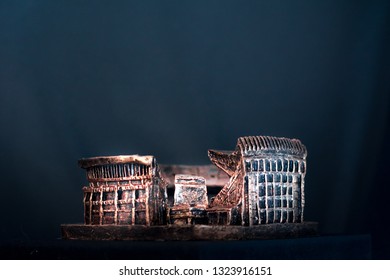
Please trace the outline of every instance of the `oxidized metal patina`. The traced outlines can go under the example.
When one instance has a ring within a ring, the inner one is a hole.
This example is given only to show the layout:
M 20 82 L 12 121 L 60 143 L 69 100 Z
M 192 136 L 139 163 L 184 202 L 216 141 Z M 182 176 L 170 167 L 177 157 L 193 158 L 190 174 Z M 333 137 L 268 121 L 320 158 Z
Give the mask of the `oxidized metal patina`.
M 86 170 L 89 185 L 84 187 L 84 225 L 62 225 L 63 238 L 72 239 L 171 240 L 255 239 L 311 236 L 317 234 L 317 223 L 303 222 L 305 201 L 304 191 L 306 168 L 306 147 L 297 139 L 263 136 L 239 137 L 234 151 L 209 150 L 208 155 L 214 165 L 202 166 L 163 165 L 161 171 L 154 156 L 132 155 L 87 158 L 79 160 L 79 165 Z

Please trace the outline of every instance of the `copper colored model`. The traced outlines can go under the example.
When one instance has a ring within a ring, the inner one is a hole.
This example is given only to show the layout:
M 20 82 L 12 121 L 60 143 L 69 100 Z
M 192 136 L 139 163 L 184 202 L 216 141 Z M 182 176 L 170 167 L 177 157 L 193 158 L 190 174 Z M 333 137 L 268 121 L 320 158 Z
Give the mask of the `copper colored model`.
M 63 238 L 69 239 L 167 240 L 222 239 L 254 239 L 294 237 L 315 235 L 317 231 L 317 224 L 312 222 L 304 222 L 304 188 L 307 152 L 305 146 L 297 139 L 263 136 L 239 137 L 234 151 L 208 150 L 209 158 L 216 167 L 204 166 L 162 165 L 160 169 L 155 157 L 135 155 L 98 157 L 81 159 L 78 164 L 86 170 L 89 185 L 84 187 L 84 225 L 62 225 Z
M 227 173 L 230 178 L 229 181 L 213 200 L 209 207 L 213 214 L 209 213 L 210 223 L 225 224 L 241 224 L 247 226 L 253 226 L 261 224 L 303 222 L 304 194 L 304 179 L 306 171 L 306 148 L 299 140 L 262 136 L 254 136 L 252 137 L 240 137 L 237 143 L 236 150 L 232 152 L 224 152 L 209 150 L 209 156 L 212 162 Z
M 82 168 L 86 169 L 89 186 L 83 187 L 84 197 L 84 216 L 85 224 L 100 225 L 114 224 L 117 225 L 160 225 L 166 223 L 166 203 L 167 199 L 166 184 L 161 177 L 155 158 L 152 156 L 143 156 L 134 155 L 130 156 L 122 156 L 100 157 L 82 159 L 78 162 Z

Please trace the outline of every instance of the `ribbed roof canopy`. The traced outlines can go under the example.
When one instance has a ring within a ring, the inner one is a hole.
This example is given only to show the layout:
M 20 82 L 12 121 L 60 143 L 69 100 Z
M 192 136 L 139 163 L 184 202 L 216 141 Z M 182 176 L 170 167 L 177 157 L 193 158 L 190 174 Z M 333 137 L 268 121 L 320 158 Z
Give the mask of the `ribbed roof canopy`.
M 84 158 L 79 160 L 78 162 L 80 167 L 84 168 L 85 169 L 95 166 L 106 165 L 111 164 L 115 164 L 134 163 L 146 165 L 151 165 L 153 162 L 154 156 L 148 155 L 144 156 L 136 155 L 119 155 L 117 156 L 104 156 L 98 157 Z
M 305 158 L 307 154 L 306 147 L 302 144 L 300 140 L 296 139 L 292 139 L 280 137 L 262 136 L 247 136 L 238 138 L 237 145 L 236 149 L 240 151 L 242 155 L 256 155 L 264 153 L 275 153 L 290 154 L 299 156 Z
M 280 154 L 297 156 L 305 159 L 307 155 L 306 147 L 297 139 L 292 139 L 280 137 L 262 136 L 246 136 L 238 138 L 236 149 L 233 151 L 227 151 L 209 150 L 208 153 L 210 160 L 218 167 L 225 171 L 229 176 L 233 176 L 239 163 L 240 158 L 243 156 L 253 156 L 265 154 Z

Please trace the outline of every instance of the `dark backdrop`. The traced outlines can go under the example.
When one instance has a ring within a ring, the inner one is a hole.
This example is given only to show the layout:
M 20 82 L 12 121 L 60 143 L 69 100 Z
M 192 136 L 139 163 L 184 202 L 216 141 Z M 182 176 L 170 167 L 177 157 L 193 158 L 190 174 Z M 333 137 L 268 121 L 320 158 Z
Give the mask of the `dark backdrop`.
M 351 234 L 370 233 L 373 239 L 374 257 L 389 258 L 389 193 L 388 162 L 390 70 L 389 66 L 390 30 L 390 6 L 387 1 L 328 1 L 324 3 L 291 1 L 14 1 L 0 1 L 0 100 L 1 220 L 0 237 L 4 240 L 52 240 L 60 237 L 60 223 L 79 223 L 83 222 L 82 187 L 86 182 L 84 171 L 77 166 L 77 160 L 82 157 L 123 154 L 153 154 L 162 163 L 208 164 L 207 149 L 234 149 L 238 136 L 257 135 L 283 136 L 301 139 L 308 149 L 308 170 L 306 182 L 306 220 L 319 221 L 322 234 Z

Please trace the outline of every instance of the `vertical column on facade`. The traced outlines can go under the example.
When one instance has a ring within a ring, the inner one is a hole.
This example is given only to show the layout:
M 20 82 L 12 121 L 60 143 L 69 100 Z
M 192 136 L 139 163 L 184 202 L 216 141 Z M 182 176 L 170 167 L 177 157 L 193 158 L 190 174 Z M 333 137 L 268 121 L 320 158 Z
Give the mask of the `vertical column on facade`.
M 149 182 L 146 184 L 144 197 L 145 201 L 145 213 L 146 225 L 150 226 L 149 206 L 149 198 L 150 184 Z M 143 187 L 145 183 L 143 178 L 141 182 L 142 184 Z
M 131 195 L 132 193 L 132 205 L 131 210 L 132 216 L 132 220 L 131 224 L 134 225 L 135 223 L 135 189 L 132 185 Z
M 253 194 L 252 196 L 253 191 L 253 187 L 252 176 L 251 172 L 247 172 L 245 182 L 246 186 L 247 184 L 248 194 L 248 206 L 249 226 L 253 226 Z
M 100 192 L 99 207 L 99 224 L 102 225 L 103 223 L 103 188 L 101 185 L 99 188 Z
M 275 195 L 276 189 L 275 181 L 276 173 L 276 164 L 275 159 L 272 159 L 271 165 L 272 177 L 272 186 L 273 204 L 273 223 L 275 223 L 276 219 L 276 215 L 277 211 L 276 206 L 276 199 Z
M 118 193 L 119 185 L 118 185 L 119 183 L 118 182 L 114 189 L 114 205 L 115 209 L 114 218 L 114 223 L 115 225 L 118 224 Z
M 303 222 L 304 209 L 305 203 L 305 194 L 304 190 L 305 182 L 304 183 L 305 175 L 305 163 L 306 162 L 302 161 L 299 163 L 300 173 L 299 171 L 300 177 L 300 186 L 299 186 L 301 190 L 301 222 Z

